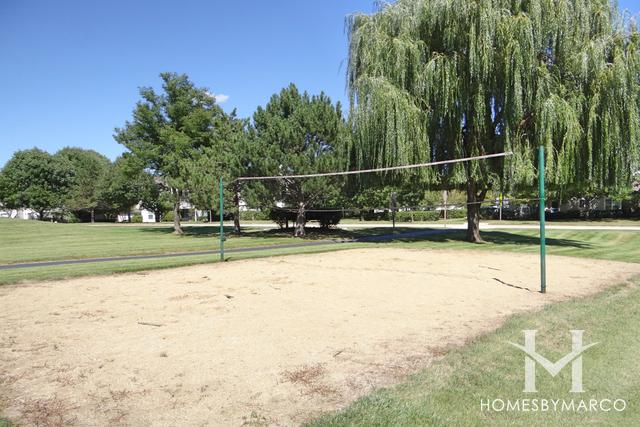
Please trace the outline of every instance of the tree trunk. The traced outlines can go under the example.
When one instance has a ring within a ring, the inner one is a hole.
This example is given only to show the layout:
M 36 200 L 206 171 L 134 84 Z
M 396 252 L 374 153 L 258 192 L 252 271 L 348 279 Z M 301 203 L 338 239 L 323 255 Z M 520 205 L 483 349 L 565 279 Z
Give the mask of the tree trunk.
M 95 223 L 95 209 L 91 209 L 90 213 L 91 215 L 91 223 Z
M 233 200 L 234 204 L 234 233 L 236 234 L 240 234 L 241 232 L 240 219 L 240 194 L 237 188 L 234 192 L 234 196 Z
M 184 234 L 180 223 L 180 201 L 176 201 L 174 204 L 173 211 L 173 215 L 174 233 L 180 235 Z
M 480 234 L 480 211 L 481 203 L 484 199 L 488 189 L 484 188 L 478 192 L 478 183 L 471 179 L 467 182 L 467 230 L 466 237 L 469 242 L 476 243 L 482 243 L 484 242 Z
M 131 223 L 132 221 L 131 211 L 129 211 L 127 212 L 128 218 L 128 223 Z
M 305 237 L 305 225 L 306 221 L 305 204 L 302 202 L 300 202 L 298 210 L 296 219 L 296 223 L 294 231 L 294 237 Z
M 39 219 L 40 221 L 44 221 L 44 212 L 46 211 L 42 210 L 39 210 Z

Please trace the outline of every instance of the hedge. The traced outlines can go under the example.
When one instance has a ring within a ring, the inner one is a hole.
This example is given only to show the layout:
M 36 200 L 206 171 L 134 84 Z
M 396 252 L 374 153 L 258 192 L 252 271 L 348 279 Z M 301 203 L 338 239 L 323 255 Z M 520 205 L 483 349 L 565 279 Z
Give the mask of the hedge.
M 447 210 L 447 218 L 450 219 L 455 219 L 466 218 L 467 216 L 467 210 L 465 209 L 456 209 L 454 210 Z M 444 213 L 442 210 L 442 215 L 444 215 Z
M 400 211 L 396 213 L 396 220 L 399 222 L 427 222 L 440 220 L 444 218 L 444 211 Z M 447 219 L 451 219 L 466 218 L 467 213 L 465 209 L 447 210 Z
M 409 222 L 432 221 L 437 221 L 440 217 L 440 211 L 400 211 L 396 213 L 396 220 L 399 222 Z

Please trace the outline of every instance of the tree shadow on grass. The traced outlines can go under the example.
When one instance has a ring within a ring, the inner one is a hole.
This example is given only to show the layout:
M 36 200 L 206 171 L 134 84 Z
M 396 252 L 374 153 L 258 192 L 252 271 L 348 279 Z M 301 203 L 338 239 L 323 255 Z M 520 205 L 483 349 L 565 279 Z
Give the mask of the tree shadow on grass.
M 211 238 L 218 235 L 220 226 L 212 225 L 210 226 L 201 226 L 195 227 L 183 226 L 183 236 L 201 238 Z M 141 228 L 142 232 L 160 235 L 169 235 L 173 234 L 173 226 L 158 226 L 154 227 L 145 227 Z M 231 233 L 234 229 L 231 227 L 224 227 L 225 234 Z
M 481 234 L 486 243 L 487 249 L 494 245 L 500 246 L 505 245 L 528 246 L 538 246 L 540 241 L 538 236 L 507 232 L 503 231 L 482 231 Z M 465 231 L 461 230 L 456 230 L 430 235 L 406 237 L 399 236 L 391 241 L 382 241 L 378 243 L 401 242 L 411 243 L 414 242 L 423 242 L 446 243 L 476 245 L 466 241 Z M 569 247 L 583 249 L 588 249 L 594 246 L 586 242 L 573 239 L 551 238 L 547 236 L 545 245 L 555 247 Z
M 388 235 L 392 233 L 392 229 L 383 227 L 374 227 L 362 229 L 352 229 L 332 228 L 324 229 L 317 227 L 309 227 L 305 229 L 305 237 L 300 239 L 301 241 L 308 240 L 312 241 L 316 240 L 339 239 L 349 239 L 356 240 L 362 238 L 384 235 Z M 248 237 L 264 238 L 281 237 L 293 237 L 293 228 L 287 229 L 274 229 L 250 231 L 243 234 Z M 416 230 L 409 228 L 396 227 L 396 233 L 403 233 Z
M 355 240 L 363 237 L 390 234 L 392 230 L 388 228 L 380 227 L 376 227 L 352 230 L 348 229 L 334 228 L 323 229 L 318 227 L 308 227 L 305 229 L 306 237 L 296 239 L 302 242 L 307 241 L 328 240 L 337 239 L 344 240 L 351 239 Z M 230 239 L 237 237 L 244 237 L 260 239 L 287 238 L 293 238 L 294 228 L 282 229 L 278 228 L 264 229 L 255 229 L 249 228 L 245 229 L 239 234 L 233 233 L 233 227 L 224 227 L 225 236 Z M 219 226 L 215 225 L 209 226 L 183 227 L 184 232 L 183 236 L 198 238 L 216 238 L 219 234 Z M 150 227 L 140 228 L 144 232 L 160 235 L 171 235 L 173 232 L 173 226 L 165 227 Z M 402 233 L 416 229 L 397 227 L 395 232 Z
M 345 229 L 335 228 L 323 229 L 316 227 L 310 227 L 306 229 L 306 236 L 302 238 L 293 238 L 293 228 L 285 229 L 247 229 L 238 235 L 233 233 L 233 227 L 225 227 L 224 231 L 227 238 L 232 239 L 239 237 L 249 238 L 257 241 L 261 239 L 270 240 L 281 238 L 289 243 L 293 240 L 297 242 L 329 240 L 351 240 L 371 243 L 384 244 L 401 242 L 405 243 L 426 242 L 449 244 L 456 246 L 471 245 L 466 239 L 464 230 L 422 229 L 418 230 L 406 227 L 396 227 L 395 231 L 385 227 L 374 227 L 363 229 Z M 534 235 L 501 231 L 482 231 L 482 237 L 487 243 L 487 250 L 493 246 L 539 246 L 539 237 Z M 219 226 L 213 226 L 184 227 L 184 236 L 194 238 L 218 238 Z M 550 247 L 569 247 L 583 249 L 588 249 L 594 246 L 590 244 L 579 240 L 547 237 L 546 245 Z M 170 235 L 174 229 L 170 227 L 150 227 L 141 229 L 145 232 L 161 235 Z

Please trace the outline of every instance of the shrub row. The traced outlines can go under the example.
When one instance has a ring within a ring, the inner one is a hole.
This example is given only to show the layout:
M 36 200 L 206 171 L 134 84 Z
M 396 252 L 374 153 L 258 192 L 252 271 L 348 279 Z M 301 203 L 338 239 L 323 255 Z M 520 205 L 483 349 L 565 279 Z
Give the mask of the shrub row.
M 396 213 L 396 221 L 401 222 L 409 222 L 432 221 L 437 221 L 440 217 L 440 211 L 400 211 Z

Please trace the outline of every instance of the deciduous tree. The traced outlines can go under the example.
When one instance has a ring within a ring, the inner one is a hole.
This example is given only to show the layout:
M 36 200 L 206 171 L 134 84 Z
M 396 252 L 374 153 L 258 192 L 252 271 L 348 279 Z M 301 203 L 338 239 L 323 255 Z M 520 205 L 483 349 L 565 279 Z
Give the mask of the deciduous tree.
M 95 222 L 95 210 L 99 207 L 98 191 L 98 187 L 109 169 L 111 162 L 107 157 L 93 150 L 71 147 L 66 147 L 56 153 L 55 156 L 60 156 L 68 162 L 73 172 L 73 176 L 66 197 L 65 206 L 70 210 L 78 214 L 83 211 L 88 212 L 92 223 Z
M 155 202 L 159 197 L 160 192 L 153 176 L 145 171 L 141 161 L 130 155 L 126 155 L 118 157 L 105 174 L 97 189 L 97 196 L 100 207 L 122 213 L 128 213 L 130 216 L 131 209 L 138 203 L 157 214 Z
M 189 165 L 189 198 L 195 206 L 217 212 L 219 208 L 219 181 L 221 177 L 226 184 L 224 193 L 225 201 L 225 206 L 233 206 L 234 232 L 240 234 L 240 184 L 236 179 L 241 176 L 245 176 L 255 169 L 254 159 L 260 155 L 253 147 L 255 146 L 249 132 L 247 120 L 237 118 L 235 110 L 230 114 L 217 115 L 213 131 L 213 145 L 205 148 Z
M 161 179 L 163 184 L 173 198 L 174 233 L 183 234 L 180 222 L 180 203 L 188 198 L 188 183 L 190 166 L 206 149 L 215 146 L 214 126 L 217 118 L 225 114 L 216 103 L 214 97 L 207 89 L 196 87 L 186 76 L 173 73 L 161 73 L 163 94 L 158 94 L 153 88 L 141 88 L 140 93 L 141 99 L 134 109 L 132 121 L 126 122 L 124 128 L 116 129 L 115 139 L 143 161 L 146 169 Z
M 5 165 L 0 173 L 0 202 L 7 208 L 12 209 L 29 208 L 37 211 L 41 220 L 45 218 L 45 213 L 55 209 L 63 209 L 68 190 L 73 181 L 73 173 L 70 163 L 64 158 L 51 155 L 44 151 L 35 148 L 30 150 L 17 151 Z

